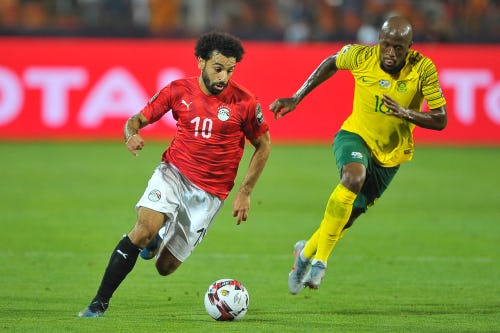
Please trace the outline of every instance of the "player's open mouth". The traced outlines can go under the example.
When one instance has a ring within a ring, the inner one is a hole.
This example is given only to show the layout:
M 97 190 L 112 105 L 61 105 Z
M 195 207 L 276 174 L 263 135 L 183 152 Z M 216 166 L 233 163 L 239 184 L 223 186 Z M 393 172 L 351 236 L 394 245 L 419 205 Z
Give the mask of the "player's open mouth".
M 394 66 L 395 62 L 394 60 L 385 58 L 384 59 L 383 61 L 385 65 L 390 67 L 393 66 Z
M 221 83 L 217 83 L 219 84 L 215 84 L 214 87 L 218 90 L 223 90 L 225 88 L 225 84 Z

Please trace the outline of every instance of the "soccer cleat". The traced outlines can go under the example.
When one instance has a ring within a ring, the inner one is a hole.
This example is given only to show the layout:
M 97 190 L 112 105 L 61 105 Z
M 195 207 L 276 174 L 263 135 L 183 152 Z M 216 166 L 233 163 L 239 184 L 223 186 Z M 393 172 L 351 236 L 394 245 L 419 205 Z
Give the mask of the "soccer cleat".
M 104 313 L 108 307 L 109 303 L 107 302 L 103 302 L 96 300 L 95 300 L 88 306 L 78 313 L 78 317 L 102 317 Z
M 304 280 L 304 286 L 306 286 L 312 289 L 318 289 L 321 282 L 324 276 L 326 268 L 326 264 L 323 262 L 318 260 L 313 263 L 309 272 Z
M 155 236 L 146 247 L 141 250 L 140 254 L 141 258 L 146 259 L 144 260 L 149 260 L 155 257 L 161 244 L 162 240 L 158 233 Z
M 290 293 L 294 295 L 299 293 L 304 287 L 303 280 L 308 266 L 310 262 L 310 260 L 303 261 L 300 256 L 301 251 L 305 247 L 306 241 L 302 240 L 297 242 L 294 246 L 294 264 L 288 278 L 288 286 Z

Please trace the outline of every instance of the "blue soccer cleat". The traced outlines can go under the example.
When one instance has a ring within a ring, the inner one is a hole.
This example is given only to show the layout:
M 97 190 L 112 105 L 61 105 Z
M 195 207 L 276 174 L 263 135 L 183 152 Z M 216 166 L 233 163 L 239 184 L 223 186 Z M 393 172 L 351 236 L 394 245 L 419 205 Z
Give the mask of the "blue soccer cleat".
M 108 307 L 109 303 L 102 302 L 95 300 L 97 301 L 94 301 L 88 306 L 78 313 L 78 317 L 89 317 L 87 318 L 94 317 L 102 317 L 104 313 Z
M 147 246 L 140 251 L 140 257 L 146 260 L 149 260 L 155 257 L 157 253 L 162 242 L 162 238 L 160 237 L 158 233 L 157 233 L 150 242 Z

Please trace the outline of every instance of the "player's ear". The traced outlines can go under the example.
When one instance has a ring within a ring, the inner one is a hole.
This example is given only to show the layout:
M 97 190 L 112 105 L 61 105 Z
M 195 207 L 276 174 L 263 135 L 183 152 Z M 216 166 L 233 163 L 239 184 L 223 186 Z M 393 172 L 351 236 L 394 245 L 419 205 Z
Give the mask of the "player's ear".
M 203 70 L 206 64 L 206 60 L 201 57 L 198 57 L 198 68 L 201 70 Z

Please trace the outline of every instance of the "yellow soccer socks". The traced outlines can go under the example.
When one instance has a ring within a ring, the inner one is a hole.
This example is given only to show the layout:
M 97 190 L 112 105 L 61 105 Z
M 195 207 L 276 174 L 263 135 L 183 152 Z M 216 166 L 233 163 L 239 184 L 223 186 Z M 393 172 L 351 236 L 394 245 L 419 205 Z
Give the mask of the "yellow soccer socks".
M 318 228 L 314 233 L 307 241 L 305 246 L 302 252 L 302 259 L 304 260 L 308 260 L 312 258 L 316 253 L 318 243 L 320 228 Z
M 318 229 L 313 235 L 307 243 L 304 249 L 304 256 L 310 258 L 314 255 L 316 260 L 320 260 L 326 264 L 329 257 L 337 241 L 343 234 L 343 228 L 347 223 L 351 214 L 354 201 L 358 195 L 351 191 L 341 184 L 338 184 L 330 196 L 325 210 L 324 217 Z

